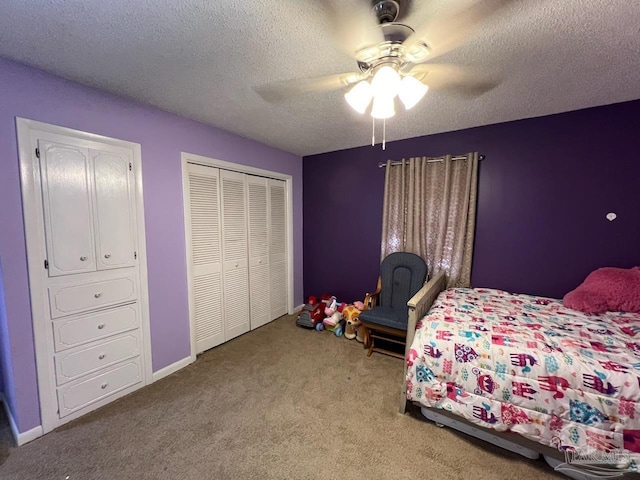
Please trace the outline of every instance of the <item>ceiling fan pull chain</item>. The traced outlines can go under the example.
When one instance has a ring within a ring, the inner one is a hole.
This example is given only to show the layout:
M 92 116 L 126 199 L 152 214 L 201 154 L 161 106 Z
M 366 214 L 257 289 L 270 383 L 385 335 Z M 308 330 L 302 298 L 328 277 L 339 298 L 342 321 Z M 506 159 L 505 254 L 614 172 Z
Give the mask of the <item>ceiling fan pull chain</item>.
M 383 119 L 383 132 L 382 149 L 385 150 L 386 150 L 386 119 Z
M 372 148 L 375 144 L 375 119 L 376 118 L 372 117 Z

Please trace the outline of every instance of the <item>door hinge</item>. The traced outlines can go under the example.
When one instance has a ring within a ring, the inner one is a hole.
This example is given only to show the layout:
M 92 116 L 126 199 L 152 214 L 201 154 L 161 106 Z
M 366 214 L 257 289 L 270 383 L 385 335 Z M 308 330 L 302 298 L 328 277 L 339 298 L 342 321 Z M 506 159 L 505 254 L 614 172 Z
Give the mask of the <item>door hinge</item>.
M 48 270 L 49 266 L 48 261 L 46 258 L 44 261 L 44 268 Z
M 134 259 L 137 259 L 137 253 L 138 252 L 134 251 Z
M 132 171 L 132 164 L 133 163 L 129 162 L 129 171 Z
M 40 158 L 40 152 L 39 148 L 36 148 L 35 151 L 36 156 L 39 160 Z

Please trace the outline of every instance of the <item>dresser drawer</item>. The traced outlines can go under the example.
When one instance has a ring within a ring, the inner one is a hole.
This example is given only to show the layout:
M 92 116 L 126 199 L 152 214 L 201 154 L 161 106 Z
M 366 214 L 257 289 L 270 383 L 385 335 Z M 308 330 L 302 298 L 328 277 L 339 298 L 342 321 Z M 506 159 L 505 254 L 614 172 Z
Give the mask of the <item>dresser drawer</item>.
M 56 321 L 52 322 L 53 330 L 55 351 L 58 352 L 90 342 L 138 328 L 140 323 L 137 304 L 131 304 L 120 307 L 116 307 L 108 310 L 95 312 L 76 317 Z
M 139 330 L 135 330 L 84 346 L 79 347 L 55 355 L 56 384 L 61 385 L 82 376 L 115 364 L 140 354 L 140 345 Z
M 59 408 L 59 416 L 62 418 L 78 410 L 117 392 L 141 382 L 142 382 L 142 370 L 139 356 L 138 357 L 106 371 L 102 371 L 97 375 L 58 388 L 57 392 Z
M 88 283 L 76 284 L 56 285 L 48 287 L 51 315 L 52 319 L 68 315 L 120 303 L 136 300 L 137 296 L 136 282 L 134 275 L 129 275 L 118 278 Z

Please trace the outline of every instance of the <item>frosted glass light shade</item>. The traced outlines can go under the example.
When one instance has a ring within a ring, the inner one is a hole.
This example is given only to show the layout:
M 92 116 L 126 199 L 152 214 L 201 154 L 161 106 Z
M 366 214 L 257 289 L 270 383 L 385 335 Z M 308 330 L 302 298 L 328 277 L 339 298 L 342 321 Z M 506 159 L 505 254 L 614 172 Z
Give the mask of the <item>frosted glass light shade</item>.
M 383 96 L 381 97 L 374 97 L 372 110 L 370 115 L 374 118 L 379 119 L 385 119 L 393 117 L 395 115 L 394 98 L 389 96 Z
M 408 110 L 417 104 L 424 96 L 428 90 L 428 86 L 411 76 L 405 76 L 402 80 L 400 84 L 399 96 L 405 107 Z
M 390 66 L 387 65 L 380 68 L 376 73 L 371 81 L 371 85 L 374 97 L 386 97 L 395 98 L 400 88 L 401 79 L 397 71 Z
M 344 95 L 347 102 L 356 112 L 363 114 L 370 103 L 373 95 L 371 86 L 368 81 L 363 80 L 355 85 L 351 90 Z

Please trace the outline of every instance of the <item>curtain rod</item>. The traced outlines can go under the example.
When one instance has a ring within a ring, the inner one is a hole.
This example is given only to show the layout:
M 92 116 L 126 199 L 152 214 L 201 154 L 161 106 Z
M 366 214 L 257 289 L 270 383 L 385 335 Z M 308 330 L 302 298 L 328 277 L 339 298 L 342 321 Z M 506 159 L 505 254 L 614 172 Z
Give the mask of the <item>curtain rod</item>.
M 435 158 L 427 160 L 427 163 L 438 163 L 444 161 L 444 157 L 438 157 L 440 158 Z M 467 155 L 456 156 L 452 157 L 452 161 L 463 160 L 467 159 Z M 391 162 L 391 166 L 401 165 L 402 163 L 400 160 L 395 162 Z M 386 168 L 386 163 L 379 162 L 378 167 L 381 168 Z M 477 160 L 481 161 L 485 159 L 485 155 L 479 155 Z

